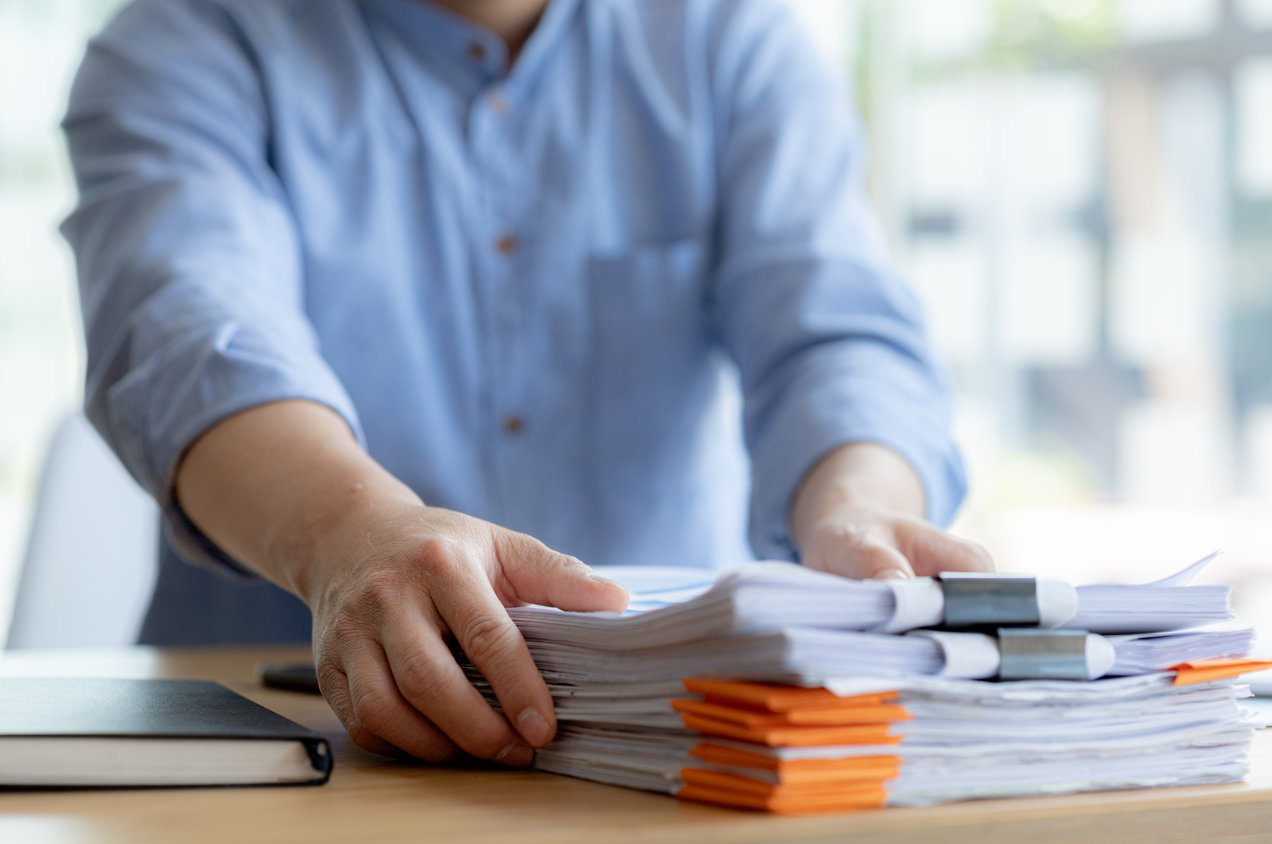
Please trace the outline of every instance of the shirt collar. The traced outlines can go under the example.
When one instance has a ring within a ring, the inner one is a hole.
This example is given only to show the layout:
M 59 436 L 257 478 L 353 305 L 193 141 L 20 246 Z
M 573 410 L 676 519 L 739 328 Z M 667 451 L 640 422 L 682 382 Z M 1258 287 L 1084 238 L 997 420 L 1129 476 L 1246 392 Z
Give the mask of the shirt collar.
M 441 55 L 460 67 L 465 68 L 488 83 L 509 77 L 519 79 L 531 76 L 561 39 L 581 0 L 551 0 L 509 73 L 507 48 L 502 39 L 492 31 L 445 7 L 423 0 L 372 0 L 383 15 L 398 32 L 399 37 L 407 44 L 435 55 Z

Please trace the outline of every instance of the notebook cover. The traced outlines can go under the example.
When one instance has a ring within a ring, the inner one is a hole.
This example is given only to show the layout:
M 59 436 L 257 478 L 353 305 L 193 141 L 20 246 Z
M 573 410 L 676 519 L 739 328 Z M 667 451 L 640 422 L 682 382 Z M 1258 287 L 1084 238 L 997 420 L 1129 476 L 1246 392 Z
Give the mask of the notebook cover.
M 213 682 L 180 680 L 0 678 L 0 737 L 58 737 L 268 740 L 302 741 L 316 770 L 324 775 L 313 784 L 322 784 L 329 777 L 333 757 L 324 736 L 297 724 Z

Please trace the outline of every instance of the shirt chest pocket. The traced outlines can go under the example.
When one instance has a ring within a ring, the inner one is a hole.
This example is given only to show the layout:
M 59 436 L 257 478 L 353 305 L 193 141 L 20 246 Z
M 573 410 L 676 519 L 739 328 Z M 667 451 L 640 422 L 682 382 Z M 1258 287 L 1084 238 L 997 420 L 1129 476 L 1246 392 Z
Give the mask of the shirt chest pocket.
M 667 438 L 677 421 L 695 410 L 694 394 L 700 392 L 708 367 L 710 345 L 706 307 L 706 252 L 700 240 L 690 239 L 633 247 L 618 253 L 595 255 L 588 261 L 593 309 L 592 370 L 600 427 L 612 444 L 639 452 L 658 447 L 658 440 Z

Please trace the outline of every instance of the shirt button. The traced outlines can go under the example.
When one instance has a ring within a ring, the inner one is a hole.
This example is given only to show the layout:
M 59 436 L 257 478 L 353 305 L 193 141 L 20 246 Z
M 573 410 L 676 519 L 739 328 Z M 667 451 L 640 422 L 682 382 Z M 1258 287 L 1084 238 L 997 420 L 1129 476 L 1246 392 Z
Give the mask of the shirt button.
M 509 103 L 507 97 L 502 93 L 498 91 L 494 91 L 489 95 L 488 100 L 491 109 L 497 114 L 502 115 L 506 114 L 509 109 Z
M 517 247 L 517 240 L 515 236 L 510 234 L 505 234 L 498 239 L 496 243 L 496 247 L 500 253 L 507 255 L 515 251 Z
M 485 48 L 479 43 L 473 42 L 468 45 L 467 52 L 470 59 L 474 61 L 482 61 L 485 57 L 486 53 Z
M 510 435 L 516 435 L 523 429 L 523 421 L 521 417 L 514 415 L 508 415 L 503 422 L 503 428 L 506 433 Z

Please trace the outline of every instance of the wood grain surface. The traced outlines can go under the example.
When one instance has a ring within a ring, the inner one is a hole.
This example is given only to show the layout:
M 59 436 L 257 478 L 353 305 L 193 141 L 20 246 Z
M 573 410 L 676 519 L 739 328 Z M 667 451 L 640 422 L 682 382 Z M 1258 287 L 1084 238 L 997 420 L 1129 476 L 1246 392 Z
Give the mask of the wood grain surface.
M 252 676 L 258 660 L 307 660 L 305 649 L 157 650 L 138 648 L 106 651 L 10 652 L 0 656 L 0 676 L 153 677 L 215 680 L 276 711 L 331 737 L 338 761 L 329 785 L 318 787 L 0 792 L 0 842 L 147 844 L 151 842 L 429 842 L 557 844 L 702 842 L 851 842 L 855 844 L 1019 844 L 1152 842 L 1156 844 L 1272 843 L 1272 731 L 1257 736 L 1253 769 L 1246 784 L 1120 792 L 1042 798 L 979 801 L 919 809 L 887 809 L 809 818 L 781 818 L 680 803 L 675 799 L 546 774 L 478 766 L 434 767 L 396 763 L 365 753 L 349 742 L 329 708 L 319 697 L 262 688 Z

